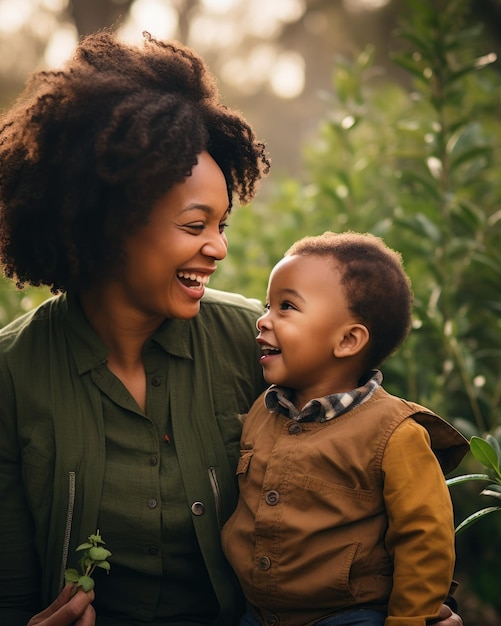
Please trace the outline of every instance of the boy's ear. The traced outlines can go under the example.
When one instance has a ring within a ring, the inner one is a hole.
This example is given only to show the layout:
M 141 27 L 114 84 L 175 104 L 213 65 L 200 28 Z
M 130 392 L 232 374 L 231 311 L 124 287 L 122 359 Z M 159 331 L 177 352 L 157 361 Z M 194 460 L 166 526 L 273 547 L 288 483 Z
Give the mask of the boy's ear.
M 368 329 L 365 325 L 357 323 L 347 326 L 340 341 L 336 343 L 333 349 L 333 353 L 335 357 L 340 358 L 358 355 L 368 344 L 370 339 L 370 334 Z

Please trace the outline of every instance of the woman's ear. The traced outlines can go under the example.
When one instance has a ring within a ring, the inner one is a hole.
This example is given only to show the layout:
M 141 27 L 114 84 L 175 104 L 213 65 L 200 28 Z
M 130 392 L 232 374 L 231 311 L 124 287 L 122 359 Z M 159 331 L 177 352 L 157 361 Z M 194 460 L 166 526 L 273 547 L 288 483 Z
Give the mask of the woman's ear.
M 365 325 L 357 323 L 358 324 L 351 324 L 345 328 L 341 340 L 335 344 L 333 351 L 334 357 L 341 358 L 357 355 L 367 346 L 370 340 L 370 334 L 368 329 Z

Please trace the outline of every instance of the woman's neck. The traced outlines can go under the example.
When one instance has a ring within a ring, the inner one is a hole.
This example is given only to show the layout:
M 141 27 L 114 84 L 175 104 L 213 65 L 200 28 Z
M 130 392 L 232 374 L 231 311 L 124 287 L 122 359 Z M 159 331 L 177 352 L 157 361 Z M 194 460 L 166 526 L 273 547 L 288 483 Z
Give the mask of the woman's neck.
M 144 412 L 146 408 L 146 383 L 142 353 L 145 344 L 164 320 L 157 317 L 148 317 L 124 302 L 111 286 L 107 286 L 106 289 L 95 289 L 83 291 L 79 294 L 82 308 L 90 324 L 108 349 L 107 367 L 125 386 Z

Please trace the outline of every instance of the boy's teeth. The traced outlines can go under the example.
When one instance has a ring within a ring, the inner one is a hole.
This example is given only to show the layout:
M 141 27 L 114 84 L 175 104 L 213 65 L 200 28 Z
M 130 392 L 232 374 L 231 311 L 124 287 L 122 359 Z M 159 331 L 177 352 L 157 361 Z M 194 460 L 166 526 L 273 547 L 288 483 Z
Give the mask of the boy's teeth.
M 262 352 L 267 355 L 280 352 L 280 349 L 268 345 L 266 346 L 262 346 Z

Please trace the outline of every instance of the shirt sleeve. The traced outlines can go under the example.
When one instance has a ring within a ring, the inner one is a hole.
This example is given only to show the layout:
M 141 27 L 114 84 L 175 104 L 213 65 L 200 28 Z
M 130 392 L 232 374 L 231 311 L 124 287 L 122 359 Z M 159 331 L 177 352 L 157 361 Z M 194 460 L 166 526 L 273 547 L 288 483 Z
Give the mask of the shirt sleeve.
M 6 378 L 0 370 L 0 546 L 0 624 L 8 624 L 12 626 L 24 625 L 40 607 L 39 590 L 39 570 L 34 551 L 33 541 L 34 529 L 25 498 L 21 473 L 21 460 L 15 424 L 15 412 L 12 391 L 6 382 Z
M 426 620 L 438 617 L 440 608 L 449 591 L 455 563 L 453 510 L 450 495 L 439 464 L 430 447 L 430 439 L 427 430 L 411 419 L 407 419 L 397 429 L 387 444 L 382 464 L 384 480 L 384 498 L 388 516 L 388 529 L 386 537 L 386 545 L 394 563 L 393 589 L 390 598 L 385 626 L 425 626 Z

